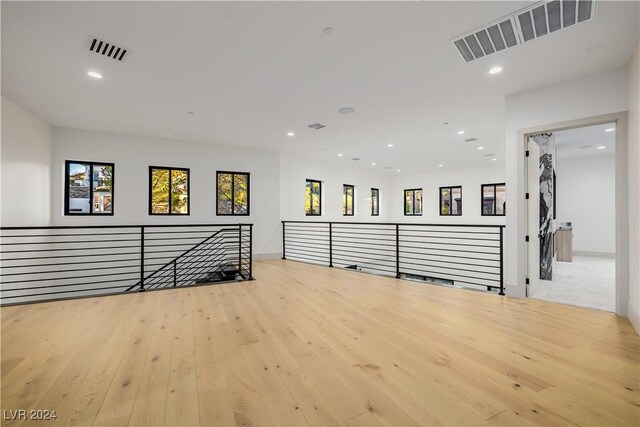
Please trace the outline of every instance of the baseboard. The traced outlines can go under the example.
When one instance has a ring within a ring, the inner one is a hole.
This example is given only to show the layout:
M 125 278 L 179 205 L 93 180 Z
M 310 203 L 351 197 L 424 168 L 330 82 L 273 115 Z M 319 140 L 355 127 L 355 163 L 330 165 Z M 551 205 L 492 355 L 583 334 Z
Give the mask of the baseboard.
M 253 259 L 258 261 L 261 260 L 268 260 L 281 259 L 282 257 L 282 253 L 278 252 L 276 253 L 267 253 L 255 254 L 253 255 Z
M 631 304 L 629 301 L 627 312 L 628 318 L 630 322 L 633 326 L 638 334 L 640 335 L 640 315 Z
M 576 256 L 592 257 L 601 258 L 611 258 L 615 259 L 616 256 L 615 253 L 608 252 L 586 251 L 573 251 L 573 255 Z

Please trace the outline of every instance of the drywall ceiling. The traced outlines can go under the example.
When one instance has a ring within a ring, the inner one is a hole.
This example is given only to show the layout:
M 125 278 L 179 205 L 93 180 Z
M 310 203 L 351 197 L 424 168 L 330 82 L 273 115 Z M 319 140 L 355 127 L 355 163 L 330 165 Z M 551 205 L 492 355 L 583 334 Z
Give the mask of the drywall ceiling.
M 571 78 L 624 67 L 638 39 L 638 2 L 600 2 L 594 19 L 466 64 L 450 44 L 450 39 L 532 4 L 526 2 L 13 2 L 2 1 L 2 93 L 55 126 L 288 151 L 314 158 L 393 173 L 399 168 L 404 173 L 429 171 L 441 164 L 448 168 L 476 167 L 502 163 L 504 131 L 504 97 L 508 94 Z M 120 62 L 88 50 L 92 35 L 128 49 L 125 59 Z M 104 78 L 96 81 L 86 74 L 90 70 L 100 71 Z M 340 107 L 355 107 L 355 114 L 338 114 Z M 316 131 L 306 126 L 317 121 L 328 127 Z M 490 76 L 487 71 L 498 64 L 504 72 Z M 463 142 L 473 136 L 478 142 Z
M 600 155 L 609 155 L 615 152 L 615 123 L 596 125 L 554 132 L 554 141 L 558 158 L 567 158 L 586 157 Z

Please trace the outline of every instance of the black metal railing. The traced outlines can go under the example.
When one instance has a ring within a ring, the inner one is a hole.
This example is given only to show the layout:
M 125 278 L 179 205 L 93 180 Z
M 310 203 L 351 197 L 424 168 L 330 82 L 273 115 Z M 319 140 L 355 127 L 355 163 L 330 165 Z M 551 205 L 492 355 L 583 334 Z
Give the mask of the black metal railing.
M 283 221 L 283 259 L 303 261 L 334 267 L 347 268 L 400 278 L 411 278 L 439 284 L 462 286 L 478 289 L 497 290 L 500 295 L 504 295 L 503 262 L 503 225 L 370 223 L 354 222 Z
M 138 291 L 234 280 L 247 280 L 252 278 L 252 224 L 196 224 L 190 225 L 61 226 L 41 227 L 2 227 L 0 238 L 0 273 L 2 305 Z

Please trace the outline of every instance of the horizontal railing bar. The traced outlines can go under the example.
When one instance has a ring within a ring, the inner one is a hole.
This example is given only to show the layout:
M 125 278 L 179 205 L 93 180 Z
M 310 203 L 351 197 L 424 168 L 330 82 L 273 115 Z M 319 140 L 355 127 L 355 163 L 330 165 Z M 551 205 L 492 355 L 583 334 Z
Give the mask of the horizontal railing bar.
M 461 277 L 465 279 L 481 280 L 485 280 L 491 282 L 495 282 L 495 279 L 487 279 L 479 277 L 463 275 L 461 274 L 453 273 L 447 276 L 450 278 L 442 280 L 451 280 L 456 281 L 455 277 Z M 415 271 L 418 271 L 431 274 L 442 274 L 444 273 L 425 269 L 417 269 L 410 267 L 408 268 L 411 269 Z M 406 270 L 402 268 L 402 262 L 401 264 L 401 270 Z
M 303 224 L 307 223 L 312 224 L 348 224 L 369 225 L 367 224 L 376 225 L 381 225 L 418 226 L 453 227 L 474 227 L 487 228 L 491 227 L 500 228 L 505 228 L 505 225 L 495 224 L 448 224 L 426 223 L 404 223 L 382 222 L 373 222 L 369 223 L 365 222 L 345 221 L 314 221 L 292 220 L 287 220 L 283 221 L 280 221 L 286 224 Z
M 442 242 L 426 241 L 424 242 L 420 241 L 416 241 L 404 240 L 400 239 L 400 244 L 402 247 L 403 243 L 413 243 L 411 244 L 421 243 L 435 245 L 458 246 L 467 247 L 490 248 L 495 248 L 499 249 L 501 246 L 484 245 L 480 245 L 460 243 L 452 243 Z
M 71 276 L 63 277 L 55 277 L 43 279 L 14 280 L 7 281 L 3 281 L 3 285 L 20 283 L 47 282 L 61 280 L 66 280 L 81 279 L 98 277 L 113 276 L 119 275 L 124 276 L 135 274 L 135 275 L 139 275 L 139 270 L 129 272 L 123 272 L 94 275 Z M 67 285 L 54 285 L 57 286 L 68 286 L 73 284 Z M 126 280 L 130 280 L 128 277 Z M 28 289 L 27 287 L 23 289 Z
M 422 249 L 429 249 L 441 251 L 458 252 L 472 253 L 490 255 L 499 255 L 499 252 L 487 252 L 473 251 L 469 251 L 458 249 L 452 249 L 428 247 L 426 246 L 420 247 L 404 245 L 401 245 L 401 248 Z
M 96 267 L 92 268 L 72 269 L 57 270 L 24 272 L 18 273 L 4 273 L 0 274 L 0 277 L 15 276 L 23 275 L 44 274 L 64 273 L 69 272 L 85 271 L 102 270 L 106 269 L 109 270 L 113 269 L 130 268 L 137 268 L 136 272 L 140 272 L 138 271 L 139 265 L 129 265 L 125 266 L 118 266 Z M 39 279 L 42 280 L 50 280 L 48 279 Z M 7 282 L 2 281 L 6 284 Z
M 448 270 L 463 271 L 476 273 L 489 275 L 494 276 L 499 276 L 499 273 L 487 272 L 480 272 L 476 270 L 463 269 L 454 267 L 440 266 L 424 263 L 414 263 L 401 260 L 401 265 L 413 265 L 430 268 L 435 268 Z M 495 280 L 489 278 L 479 277 L 473 277 L 478 279 Z
M 294 258 L 299 258 L 317 262 L 329 264 L 329 260 L 328 257 L 325 259 L 313 258 L 302 256 L 304 255 L 296 254 L 294 253 L 293 259 Z M 287 259 L 289 259 L 289 255 L 287 255 Z
M 8 251 L 0 251 L 0 254 L 19 253 L 44 252 L 68 251 L 87 250 L 93 250 L 116 249 L 122 249 L 135 248 L 139 248 L 139 245 L 133 245 L 129 246 L 112 246 L 106 247 L 84 248 L 70 248 L 40 249 L 22 250 Z
M 417 258 L 405 256 L 401 258 L 401 261 L 406 259 L 420 261 L 427 261 L 447 263 L 462 265 L 469 266 L 474 266 L 478 267 L 495 269 L 499 269 L 501 267 L 498 265 L 486 265 L 470 263 L 464 263 L 447 260 L 440 260 L 428 258 Z M 488 261 L 495 262 L 492 260 L 487 260 Z M 499 260 L 494 261 L 499 263 Z M 449 255 L 448 258 L 452 258 Z M 486 259 L 479 259 L 484 260 Z
M 21 288 L 5 289 L 3 288 L 1 292 L 12 292 L 26 290 L 40 289 L 45 288 L 53 288 L 73 286 L 77 286 L 90 285 L 97 282 L 81 282 L 83 283 L 63 284 L 53 285 L 49 286 L 45 286 Z M 136 279 L 123 279 L 121 280 L 100 280 L 99 283 L 114 283 L 128 281 L 130 282 Z
M 425 252 L 417 253 L 414 251 L 409 251 L 399 250 L 400 254 L 406 253 L 413 254 L 418 254 L 422 255 L 435 256 L 446 257 L 450 258 L 452 256 L 449 254 L 438 254 L 429 252 Z M 499 262 L 499 259 L 493 259 L 473 257 L 455 255 L 456 258 L 476 260 L 485 261 L 495 262 Z M 400 258 L 411 258 L 404 255 Z M 498 254 L 489 254 L 492 255 L 500 255 Z M 441 250 L 440 248 L 435 250 Z
M 366 266 L 358 265 L 358 263 L 351 262 L 347 262 L 346 260 L 341 259 L 337 259 L 339 265 L 340 263 L 344 264 L 344 266 L 337 265 L 334 261 L 334 266 L 345 269 L 355 271 L 360 271 L 358 270 L 352 269 L 347 267 L 348 265 L 355 264 L 356 266 L 370 270 L 379 271 L 390 274 L 391 275 L 395 275 L 395 267 L 388 269 L 384 269 L 370 266 Z M 333 260 L 336 261 L 336 259 Z
M 215 223 L 217 224 L 181 224 L 177 225 L 171 224 L 157 224 L 151 225 L 147 224 L 143 225 L 98 225 L 76 226 L 32 226 L 0 227 L 0 230 L 36 230 L 40 229 L 44 230 L 67 229 L 117 229 L 138 228 L 145 227 L 145 229 L 162 228 L 180 228 L 209 227 L 219 227 L 231 229 L 237 230 L 239 226 L 247 226 L 254 225 L 251 223 L 225 224 Z
M 73 290 L 50 292 L 28 295 L 20 295 L 6 296 L 2 296 L 3 299 L 7 299 L 31 297 L 36 297 L 50 295 L 70 293 L 79 292 L 83 292 L 85 293 L 93 291 L 104 290 L 115 290 L 127 287 L 127 285 L 123 285 L 119 286 L 115 286 L 96 288 L 92 288 L 80 290 Z M 100 296 L 106 294 L 96 294 L 91 296 Z M 114 291 L 113 293 L 118 293 Z
M 46 259 L 69 258 L 78 258 L 78 255 L 60 255 L 58 256 L 32 257 L 24 258 L 8 258 L 10 259 L 4 258 L 2 260 L 3 262 L 10 261 L 22 260 L 41 259 Z M 139 255 L 140 253 L 139 251 L 137 252 L 109 253 L 101 254 L 83 254 L 82 257 L 87 257 L 110 256 L 133 255 Z

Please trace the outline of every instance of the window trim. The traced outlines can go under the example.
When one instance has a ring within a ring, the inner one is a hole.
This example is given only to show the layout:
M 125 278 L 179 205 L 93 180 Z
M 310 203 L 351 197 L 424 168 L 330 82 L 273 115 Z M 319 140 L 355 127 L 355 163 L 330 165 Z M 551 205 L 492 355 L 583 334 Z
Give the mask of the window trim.
M 99 216 L 113 216 L 115 207 L 115 164 L 107 162 L 87 161 L 65 160 L 65 174 L 64 207 L 64 216 L 90 216 L 94 215 Z M 89 198 L 89 212 L 86 213 L 82 212 L 69 212 L 69 186 L 70 180 L 69 173 L 70 163 L 84 164 L 88 164 L 90 167 L 90 174 L 91 176 L 89 180 L 90 184 L 89 187 L 90 191 Z M 111 187 L 112 207 L 111 212 L 103 213 L 97 213 L 93 212 L 93 169 L 94 165 L 109 166 L 112 168 L 112 189 Z
M 354 216 L 355 214 L 355 185 L 343 184 L 343 205 L 342 209 L 343 213 L 343 216 Z M 351 213 L 346 213 L 345 211 L 347 208 L 347 204 L 345 200 L 344 201 L 344 197 L 346 197 L 346 190 L 347 188 L 351 188 L 352 192 L 352 198 Z
M 506 205 L 503 213 L 499 214 L 496 213 L 497 190 L 497 186 L 504 186 L 506 191 L 506 183 L 502 182 L 504 183 L 499 183 L 481 184 L 481 201 L 480 199 L 481 216 L 506 216 Z M 484 187 L 493 187 L 494 201 L 493 209 L 493 213 L 485 214 L 483 209 L 484 205 Z
M 251 195 L 250 172 L 226 171 L 216 171 L 216 184 L 215 188 L 216 198 L 216 216 L 250 216 L 250 205 Z M 231 185 L 231 213 L 220 213 L 219 208 L 219 203 L 218 180 L 220 174 L 232 174 Z M 234 175 L 246 175 L 247 179 L 247 212 L 242 214 L 238 214 L 234 213 L 235 203 L 235 192 Z
M 377 188 L 371 188 L 371 216 L 379 216 L 379 212 L 380 208 L 379 204 L 380 202 L 380 190 Z M 378 210 L 377 213 L 374 213 L 373 196 L 373 192 L 375 191 L 376 193 L 377 202 L 377 206 Z
M 190 173 L 190 168 L 157 166 L 149 166 L 148 198 L 148 214 L 155 216 L 190 216 L 190 199 L 191 201 L 190 192 L 191 188 Z M 152 212 L 152 173 L 154 169 L 161 170 L 169 170 L 169 204 L 167 213 L 156 213 Z M 171 207 L 171 186 L 172 172 L 173 170 L 180 171 L 186 171 L 187 175 L 187 213 L 173 213 Z
M 439 187 L 439 216 L 462 216 L 463 209 L 462 196 L 463 198 L 462 185 L 458 185 L 454 186 L 449 186 Z M 459 213 L 451 213 L 451 208 L 453 205 L 453 189 L 457 189 L 458 187 L 460 191 L 461 204 Z M 448 214 L 442 214 L 442 189 L 449 189 L 449 195 L 450 209 Z
M 319 213 L 317 214 L 311 213 L 307 213 L 305 208 L 305 216 L 321 216 L 322 214 L 322 181 L 318 180 L 310 179 L 306 178 L 308 179 L 305 179 L 305 191 L 308 184 L 309 183 L 318 183 L 319 185 Z M 310 193 L 310 207 L 313 206 L 313 193 Z
M 415 192 L 419 190 L 422 191 L 424 190 L 421 188 L 412 188 L 408 189 L 404 189 L 403 192 L 403 210 L 404 216 L 423 216 L 424 206 L 423 207 L 422 211 L 418 214 L 415 213 Z M 407 207 L 406 192 L 408 192 L 409 191 L 413 192 L 412 193 L 412 213 L 407 213 Z M 423 193 L 423 198 L 424 196 L 424 191 Z

